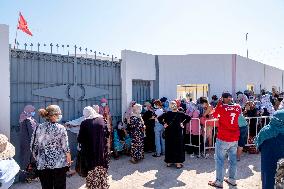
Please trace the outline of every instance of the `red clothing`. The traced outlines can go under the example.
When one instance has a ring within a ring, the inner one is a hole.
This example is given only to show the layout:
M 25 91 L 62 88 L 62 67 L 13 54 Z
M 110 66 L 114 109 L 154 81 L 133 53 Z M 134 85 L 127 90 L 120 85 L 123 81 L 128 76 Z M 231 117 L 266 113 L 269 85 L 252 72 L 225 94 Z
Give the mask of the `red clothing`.
M 241 109 L 240 105 L 236 104 L 226 104 L 218 103 L 218 104 L 213 115 L 215 118 L 219 118 L 219 124 L 217 136 L 218 139 L 227 142 L 234 142 L 239 140 L 240 133 L 239 128 L 238 122 L 238 118 L 241 113 Z

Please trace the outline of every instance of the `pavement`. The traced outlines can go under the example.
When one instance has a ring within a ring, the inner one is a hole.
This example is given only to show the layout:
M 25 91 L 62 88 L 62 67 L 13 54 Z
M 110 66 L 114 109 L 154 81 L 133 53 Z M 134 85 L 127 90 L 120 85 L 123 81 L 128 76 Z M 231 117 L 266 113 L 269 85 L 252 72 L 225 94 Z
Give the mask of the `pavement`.
M 212 154 L 209 158 L 192 158 L 188 155 L 186 155 L 186 160 L 184 164 L 184 168 L 179 170 L 173 167 L 167 168 L 163 160 L 163 156 L 158 158 L 154 158 L 149 154 L 145 154 L 145 159 L 141 162 L 137 164 L 131 164 L 129 161 L 129 157 L 123 156 L 118 160 L 112 159 L 109 171 L 109 177 L 110 189 L 141 189 L 145 188 L 164 189 L 168 189 L 172 188 L 179 189 L 212 189 L 212 187 L 208 186 L 208 180 L 215 180 L 215 166 Z M 261 189 L 260 168 L 260 155 L 250 154 L 244 154 L 240 162 L 238 162 L 237 187 L 229 187 L 224 181 L 224 189 Z M 70 178 L 67 178 L 67 189 L 85 189 L 85 179 L 77 175 L 75 175 Z M 10 189 L 40 189 L 41 187 L 39 182 L 35 182 L 28 184 L 22 184 L 18 183 L 13 185 Z

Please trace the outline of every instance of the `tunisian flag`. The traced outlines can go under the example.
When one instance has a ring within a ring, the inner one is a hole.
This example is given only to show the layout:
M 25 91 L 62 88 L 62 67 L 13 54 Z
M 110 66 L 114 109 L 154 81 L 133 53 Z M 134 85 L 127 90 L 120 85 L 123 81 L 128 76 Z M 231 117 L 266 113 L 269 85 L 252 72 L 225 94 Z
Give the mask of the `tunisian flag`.
M 32 34 L 28 27 L 27 21 L 25 20 L 21 13 L 20 11 L 19 16 L 18 27 L 16 28 L 22 30 L 22 31 L 31 36 L 32 36 Z

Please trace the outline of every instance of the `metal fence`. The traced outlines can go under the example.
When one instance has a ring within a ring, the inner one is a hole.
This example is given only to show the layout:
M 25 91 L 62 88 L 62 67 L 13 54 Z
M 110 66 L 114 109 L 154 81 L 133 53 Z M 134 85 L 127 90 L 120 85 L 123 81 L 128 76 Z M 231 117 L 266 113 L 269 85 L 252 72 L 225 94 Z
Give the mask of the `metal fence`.
M 90 58 L 78 57 L 76 53 L 76 45 L 75 48 L 75 56 L 65 55 L 15 49 L 10 49 L 10 65 L 11 95 L 11 139 L 17 149 L 19 145 L 18 127 L 19 125 L 19 116 L 25 106 L 30 104 L 34 106 L 38 109 L 55 103 L 61 107 L 63 115 L 63 121 L 71 120 L 82 116 L 82 111 L 85 106 L 99 104 L 101 98 L 105 97 L 108 101 L 112 115 L 113 123 L 121 119 L 121 90 L 120 61 L 108 60 L 103 60 L 95 58 Z M 38 116 L 34 117 L 40 122 L 44 122 Z
M 193 144 L 192 141 L 192 137 L 190 134 L 189 139 L 189 143 L 184 145 L 193 147 L 198 148 L 199 153 L 198 156 L 208 157 L 208 154 L 205 152 L 211 149 L 215 149 L 215 144 L 218 127 L 217 128 L 217 123 L 218 119 L 212 119 L 206 120 L 204 126 L 201 123 L 199 118 L 192 118 L 189 124 L 189 129 L 191 132 L 192 128 L 192 122 L 194 121 L 198 121 L 199 136 L 203 136 L 199 138 L 199 143 L 197 144 Z M 249 139 L 250 137 L 254 137 L 258 134 L 262 127 L 263 127 L 268 124 L 270 119 L 271 119 L 271 116 L 262 116 L 258 117 L 244 117 L 247 121 L 248 125 L 248 130 L 246 146 L 251 146 L 255 145 L 253 143 L 249 143 Z M 209 127 L 212 129 L 212 146 L 208 146 L 207 135 L 207 127 Z M 210 126 L 209 125 L 210 122 Z

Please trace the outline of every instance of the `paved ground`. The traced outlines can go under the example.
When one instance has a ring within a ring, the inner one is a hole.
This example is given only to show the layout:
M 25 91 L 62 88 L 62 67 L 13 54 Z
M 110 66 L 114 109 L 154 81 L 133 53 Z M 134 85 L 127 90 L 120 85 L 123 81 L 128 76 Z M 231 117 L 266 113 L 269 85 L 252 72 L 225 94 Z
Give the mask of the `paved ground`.
M 150 154 L 146 154 L 146 157 L 144 161 L 135 165 L 128 163 L 129 157 L 123 157 L 119 160 L 112 160 L 109 172 L 109 181 L 112 189 L 140 189 L 144 188 L 167 189 L 171 188 L 186 189 L 203 189 L 212 188 L 207 185 L 208 180 L 211 180 L 215 178 L 214 160 L 212 157 L 207 159 L 190 158 L 187 154 L 184 168 L 180 170 L 173 168 L 166 168 L 162 158 L 153 158 Z M 249 189 L 261 189 L 260 172 L 260 155 L 254 155 L 244 154 L 243 158 L 238 164 L 238 187 L 230 187 L 224 183 L 224 188 Z M 67 189 L 85 189 L 84 185 L 85 183 L 84 179 L 76 175 L 67 179 Z M 31 184 L 15 184 L 11 189 L 40 189 L 40 183 L 33 183 Z

